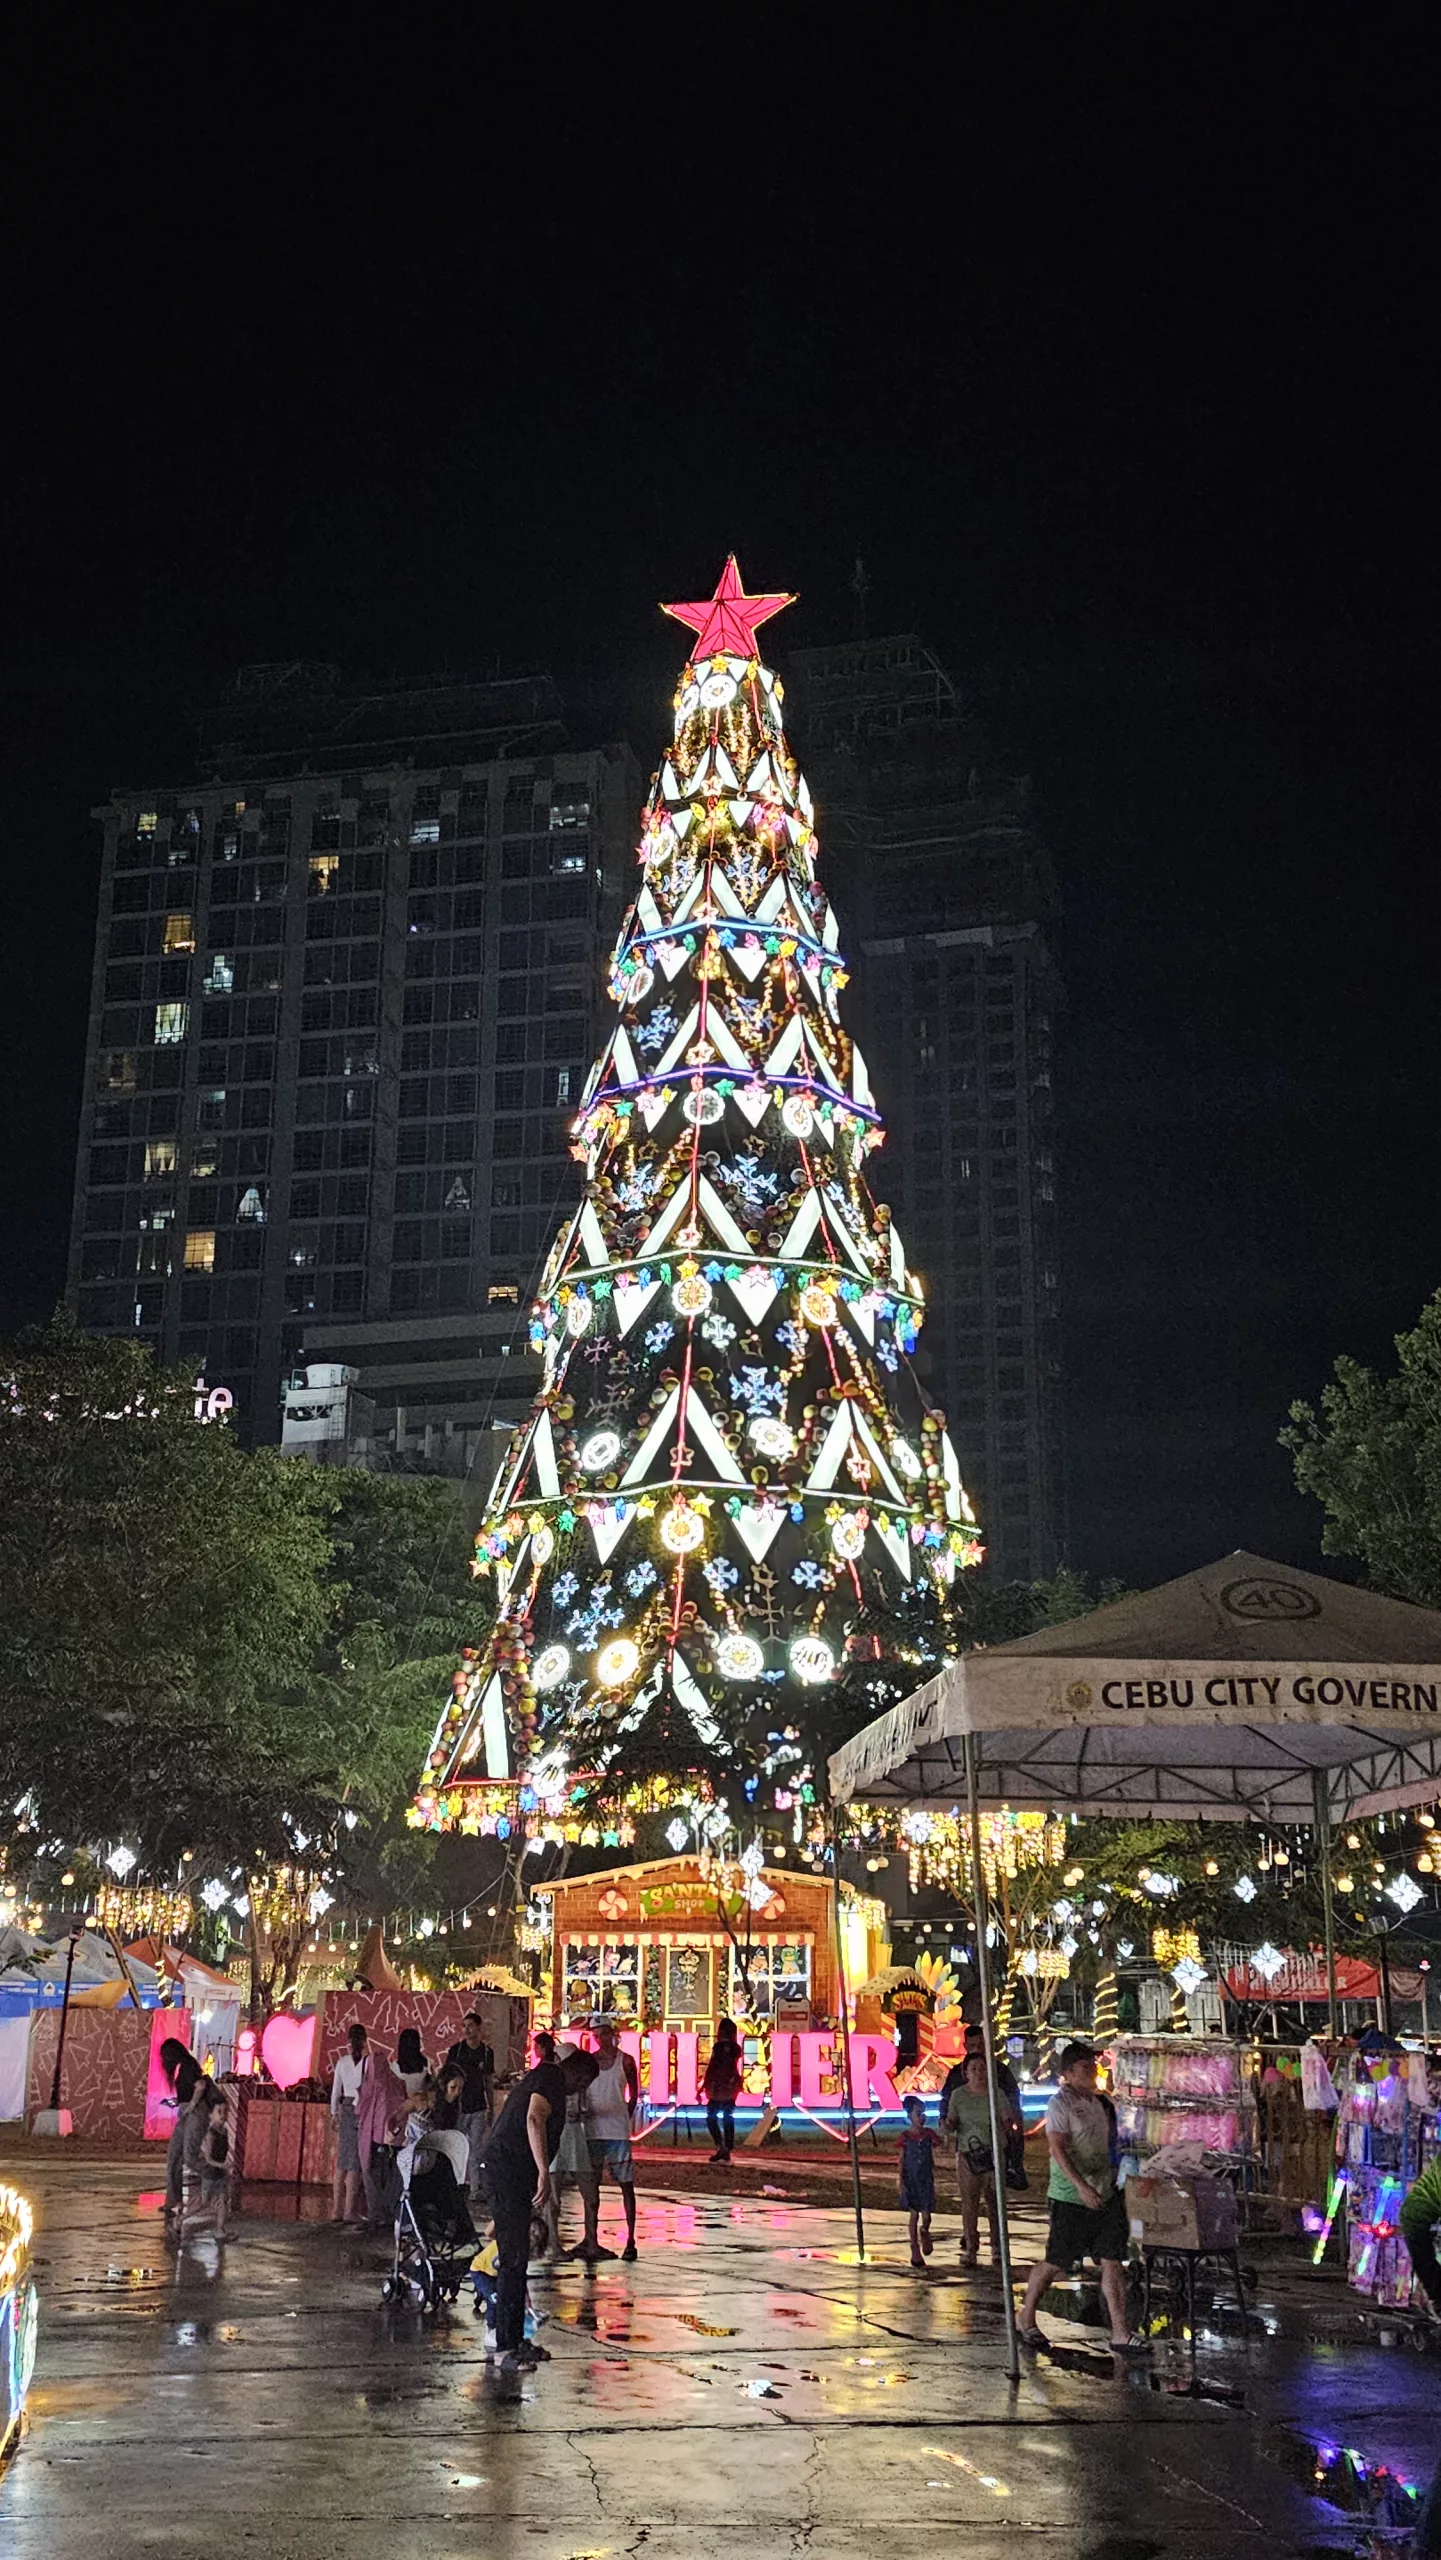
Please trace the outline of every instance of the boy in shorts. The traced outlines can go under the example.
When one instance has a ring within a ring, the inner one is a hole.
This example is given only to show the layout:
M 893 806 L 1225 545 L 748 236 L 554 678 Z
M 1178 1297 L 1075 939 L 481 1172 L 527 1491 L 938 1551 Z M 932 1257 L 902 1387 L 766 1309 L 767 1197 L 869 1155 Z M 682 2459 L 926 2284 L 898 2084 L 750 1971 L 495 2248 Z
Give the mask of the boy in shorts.
M 1047 2108 L 1045 2124 L 1050 2160 L 1048 2191 L 1050 2217 L 1045 2259 L 1030 2274 L 1021 2317 L 1020 2344 L 1031 2352 L 1047 2342 L 1035 2319 L 1040 2298 L 1057 2276 L 1072 2271 L 1084 2257 L 1098 2260 L 1113 2352 L 1128 2355 L 1149 2352 L 1149 2342 L 1130 2333 L 1127 2316 L 1124 2262 L 1129 2246 L 1128 2219 L 1112 2161 L 1109 2117 L 1096 2088 L 1097 2058 L 1092 2046 L 1076 2041 L 1064 2046 L 1058 2061 L 1058 2087 Z

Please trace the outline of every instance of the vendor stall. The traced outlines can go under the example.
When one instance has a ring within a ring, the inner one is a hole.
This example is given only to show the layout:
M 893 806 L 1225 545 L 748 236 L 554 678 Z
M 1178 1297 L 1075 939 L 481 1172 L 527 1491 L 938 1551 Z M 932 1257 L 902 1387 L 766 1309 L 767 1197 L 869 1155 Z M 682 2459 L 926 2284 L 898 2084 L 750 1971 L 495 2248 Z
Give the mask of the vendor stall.
M 967 1654 L 850 1741 L 829 1763 L 836 1802 L 967 1805 L 979 1872 L 981 1806 L 1028 1805 L 1123 1817 L 1317 1824 L 1329 1915 L 1329 1823 L 1427 1802 L 1441 1793 L 1441 1616 L 1240 1552 L 1174 1582 L 1009 1644 Z M 978 1892 L 977 1960 L 988 2049 L 993 2048 L 983 1892 Z M 1000 2227 L 1009 2371 L 1019 2369 L 1004 2209 Z M 1328 1926 L 1327 1963 L 1333 2009 L 1335 1956 Z
M 680 1856 L 649 1864 L 606 1870 L 537 1889 L 552 1907 L 552 2007 L 556 2025 L 585 2024 L 601 2013 L 634 2028 L 683 2028 L 711 2035 L 720 2016 L 803 2028 L 835 2015 L 838 1996 L 827 1879 L 769 1868 L 731 1885 L 695 1857 Z M 866 1958 L 866 1942 L 859 1947 L 862 1980 L 876 1969 Z
M 1441 2146 L 1441 2113 L 1421 2055 L 1399 2049 L 1387 2039 L 1381 2050 L 1349 2052 L 1338 2065 L 1340 2105 L 1336 2123 L 1337 2172 L 1344 2212 L 1348 2281 L 1354 2290 L 1386 2307 L 1426 2309 L 1426 2297 L 1414 2279 L 1409 2255 L 1398 2228 L 1402 2197 Z
M 1145 2038 L 1127 2034 L 1118 2040 L 1112 2052 L 1111 2086 L 1123 2155 L 1138 2167 L 1155 2153 L 1178 2143 L 1196 2144 L 1212 2155 L 1223 2155 L 1242 2177 L 1251 2170 L 1257 2151 L 1257 2102 L 1248 2067 L 1249 2049 L 1229 2040 L 1170 2035 Z
M 636 2056 L 646 2094 L 655 2103 L 695 2104 L 698 2070 L 722 2015 L 734 2017 L 747 2039 L 749 2095 L 826 2110 L 840 2105 L 839 2044 L 833 2033 L 841 2006 L 832 1888 L 827 1876 L 759 1867 L 752 1873 L 696 1856 L 679 1856 L 556 1882 L 536 1889 L 551 1905 L 551 2014 L 558 2031 L 584 2032 L 599 2015 L 613 2019 Z M 839 1905 L 846 1985 L 867 1982 L 889 1959 L 885 1905 L 843 1884 Z M 894 2036 L 864 2039 L 861 2081 L 874 2065 L 878 2103 L 895 2104 L 888 2076 L 894 2060 Z

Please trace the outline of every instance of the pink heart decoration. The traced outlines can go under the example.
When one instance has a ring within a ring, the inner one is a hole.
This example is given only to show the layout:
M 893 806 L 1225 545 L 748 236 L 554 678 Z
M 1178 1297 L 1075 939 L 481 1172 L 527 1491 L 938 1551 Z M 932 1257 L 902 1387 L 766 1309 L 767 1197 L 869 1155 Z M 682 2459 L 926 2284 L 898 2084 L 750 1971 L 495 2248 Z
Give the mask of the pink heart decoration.
M 284 2090 L 311 2076 L 314 2059 L 318 2014 L 299 2015 L 283 2013 L 273 2016 L 266 2025 L 260 2043 L 261 2057 L 275 2084 Z

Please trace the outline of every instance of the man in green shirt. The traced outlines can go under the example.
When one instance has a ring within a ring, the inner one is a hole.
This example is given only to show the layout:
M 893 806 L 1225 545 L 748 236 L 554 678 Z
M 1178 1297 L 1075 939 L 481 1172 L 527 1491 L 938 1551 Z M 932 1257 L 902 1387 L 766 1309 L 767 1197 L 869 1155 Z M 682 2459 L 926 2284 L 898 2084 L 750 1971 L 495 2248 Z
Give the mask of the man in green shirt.
M 1400 2206 L 1399 2225 L 1416 2277 L 1434 2310 L 1441 2314 L 1441 2270 L 1436 2253 L 1434 2225 L 1441 2220 L 1441 2151 L 1437 2152 L 1412 2185 Z
M 1096 2089 L 1097 2057 L 1091 2045 L 1072 2041 L 1059 2054 L 1057 2089 L 1048 2106 L 1045 2122 L 1050 2161 L 1048 2188 L 1050 2217 L 1045 2259 L 1031 2272 L 1021 2315 L 1020 2344 L 1031 2351 L 1047 2342 L 1035 2319 L 1041 2297 L 1058 2275 L 1071 2271 L 1084 2257 L 1098 2260 L 1113 2350 L 1124 2355 L 1149 2352 L 1149 2341 L 1133 2336 L 1128 2324 L 1123 2263 L 1129 2247 L 1128 2219 L 1112 2163 L 1109 2114 Z

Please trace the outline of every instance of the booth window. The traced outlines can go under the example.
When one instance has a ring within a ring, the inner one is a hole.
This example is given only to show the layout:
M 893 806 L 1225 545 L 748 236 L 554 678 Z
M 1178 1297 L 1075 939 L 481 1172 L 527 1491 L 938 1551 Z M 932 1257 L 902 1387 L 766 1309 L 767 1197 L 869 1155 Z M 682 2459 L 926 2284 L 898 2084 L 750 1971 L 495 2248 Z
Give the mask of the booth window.
M 565 2006 L 567 2017 L 600 2011 L 626 2018 L 640 2018 L 640 1953 L 637 1945 L 609 1944 L 596 1948 L 572 1942 L 565 1950 Z
M 737 1949 L 731 1948 L 731 2003 L 733 2012 L 747 2007 L 755 2017 L 770 2017 L 778 2001 L 810 1999 L 811 1951 L 808 1945 L 789 1945 L 765 1941 L 751 1949 L 748 1973 L 748 1994 Z
M 667 1949 L 666 1994 L 666 2018 L 670 2020 L 709 2018 L 712 2013 L 712 1957 L 709 1949 L 695 1946 L 683 1946 Z

